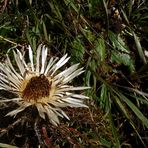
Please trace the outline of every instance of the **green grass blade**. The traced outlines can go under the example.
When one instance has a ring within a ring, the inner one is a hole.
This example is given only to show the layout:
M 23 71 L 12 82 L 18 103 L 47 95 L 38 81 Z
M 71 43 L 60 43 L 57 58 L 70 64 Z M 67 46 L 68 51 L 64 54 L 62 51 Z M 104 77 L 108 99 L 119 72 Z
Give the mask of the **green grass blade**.
M 135 114 L 142 122 L 148 129 L 148 120 L 141 112 L 130 100 L 125 97 L 124 96 L 124 100 L 126 103 L 131 109 Z
M 124 95 L 117 91 L 115 91 L 117 95 L 116 97 L 114 94 L 114 98 L 116 102 L 125 116 L 129 121 L 129 122 L 133 128 L 137 135 L 141 141 L 144 147 L 145 145 L 145 144 L 141 137 L 134 124 L 130 117 L 129 118 L 128 112 L 121 101 L 119 100 L 124 98 L 124 101 L 126 99 L 127 101 L 128 99 L 127 100 L 126 97 Z M 142 115 L 143 117 L 143 114 Z
M 144 63 L 146 64 L 147 62 L 143 51 L 139 40 L 136 34 L 132 31 L 132 32 L 135 42 L 139 55 L 143 62 Z
M 112 114 L 113 113 L 109 112 L 108 115 L 110 121 L 110 125 L 112 130 L 112 133 L 115 139 L 115 145 L 114 143 L 115 148 L 120 148 L 121 146 L 120 145 L 119 136 L 113 121 Z

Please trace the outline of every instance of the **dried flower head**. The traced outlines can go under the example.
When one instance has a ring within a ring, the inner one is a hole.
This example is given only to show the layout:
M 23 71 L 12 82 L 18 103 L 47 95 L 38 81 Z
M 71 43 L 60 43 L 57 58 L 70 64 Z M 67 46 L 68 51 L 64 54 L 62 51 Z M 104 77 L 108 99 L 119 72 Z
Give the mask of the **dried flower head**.
M 51 123 L 55 125 L 59 124 L 58 116 L 63 117 L 70 119 L 68 117 L 62 109 L 62 108 L 67 107 L 87 107 L 83 102 L 83 100 L 88 98 L 87 96 L 80 94 L 74 93 L 80 90 L 88 89 L 90 87 L 75 87 L 70 84 L 71 80 L 77 76 L 84 72 L 82 68 L 78 68 L 79 64 L 72 65 L 71 67 L 67 68 L 63 71 L 59 72 L 59 69 L 66 63 L 67 63 L 70 57 L 67 57 L 67 54 L 60 59 L 52 57 L 50 60 L 47 59 L 48 55 L 48 48 L 43 45 L 39 45 L 39 46 L 36 52 L 36 56 L 34 55 L 30 45 L 28 49 L 29 51 L 29 59 L 28 57 L 29 62 L 26 62 L 24 57 L 22 53 L 17 49 L 13 50 L 13 54 L 15 63 L 15 68 L 11 61 L 8 54 L 5 63 L 0 63 L 0 90 L 4 90 L 12 92 L 18 97 L 10 99 L 6 99 L 0 100 L 5 102 L 10 101 L 16 102 L 19 106 L 18 108 L 8 113 L 7 115 L 14 116 L 23 111 L 27 108 L 31 106 L 35 106 L 36 107 L 41 118 L 46 119 L 46 115 Z

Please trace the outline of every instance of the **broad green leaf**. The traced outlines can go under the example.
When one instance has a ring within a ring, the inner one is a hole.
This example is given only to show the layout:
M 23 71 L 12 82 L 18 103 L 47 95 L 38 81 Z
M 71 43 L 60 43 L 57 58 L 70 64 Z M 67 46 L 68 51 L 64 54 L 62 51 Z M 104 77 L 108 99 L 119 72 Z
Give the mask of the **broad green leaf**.
M 129 55 L 125 53 L 123 53 L 116 51 L 111 51 L 112 55 L 111 53 L 111 58 L 112 62 L 115 62 L 119 64 L 122 64 L 128 67 L 130 71 L 130 72 L 134 72 L 135 70 L 134 62 L 133 61 Z
M 113 48 L 119 50 L 117 51 L 126 52 L 128 55 L 130 53 L 129 49 L 124 41 L 121 37 L 121 36 L 116 34 L 111 31 L 109 31 L 109 38 L 111 42 L 113 47 L 115 47 Z
M 124 41 L 120 36 L 119 34 L 117 37 L 117 35 L 110 31 L 109 33 L 109 37 L 113 47 L 115 48 L 111 50 L 111 58 L 112 62 L 116 62 L 120 64 L 123 64 L 129 68 L 131 72 L 134 72 L 135 70 L 134 63 L 131 56 L 130 57 L 130 52 Z

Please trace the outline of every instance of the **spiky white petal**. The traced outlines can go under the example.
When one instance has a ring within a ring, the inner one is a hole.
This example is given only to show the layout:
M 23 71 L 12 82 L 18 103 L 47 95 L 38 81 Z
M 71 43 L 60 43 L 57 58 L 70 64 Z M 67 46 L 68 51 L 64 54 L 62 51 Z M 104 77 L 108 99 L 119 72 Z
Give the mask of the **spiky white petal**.
M 66 95 L 69 96 L 76 98 L 83 99 L 88 99 L 90 98 L 84 95 L 78 94 L 77 94 L 66 92 Z
M 51 75 L 52 77 L 54 73 L 66 63 L 67 63 L 67 62 L 70 58 L 71 57 L 66 58 L 67 56 L 67 54 L 65 55 L 54 65 L 52 74 Z
M 26 109 L 27 107 L 31 106 L 31 104 L 27 104 L 23 105 L 23 103 L 20 107 L 12 111 L 5 115 L 8 116 L 15 116 L 19 113 Z
M 43 74 L 44 74 L 46 64 L 45 66 L 46 63 L 47 53 L 48 50 L 46 46 L 45 48 L 45 44 L 42 49 L 42 65 L 40 73 Z
M 51 72 L 53 70 L 51 69 L 50 69 L 55 63 L 58 59 L 59 58 L 55 58 L 55 59 L 52 57 L 49 62 L 47 66 L 44 74 L 48 76 Z
M 31 64 L 31 68 L 32 72 L 34 72 L 34 68 L 33 59 L 33 52 L 31 48 L 31 46 L 29 46 L 28 50 L 29 48 L 29 57 Z
M 63 71 L 54 77 L 56 78 L 54 79 L 60 79 L 62 77 L 66 77 L 73 73 L 78 67 L 79 64 L 76 64 Z
M 3 100 L 0 100 L 0 102 L 6 102 L 15 101 L 13 102 L 18 101 L 22 100 L 22 98 L 15 98 L 9 99 L 3 98 Z
M 23 79 L 23 77 L 17 72 L 16 71 L 12 65 L 12 64 L 7 54 L 7 61 L 9 66 L 11 70 L 11 72 L 13 72 L 18 79 Z M 25 68 L 23 72 L 23 69 L 21 74 L 23 74 L 25 72 Z
M 40 44 L 37 49 L 36 62 L 36 72 L 39 73 L 39 69 L 40 61 L 40 56 L 42 45 L 43 44 Z
M 49 106 L 46 106 L 44 107 L 47 113 L 49 120 L 55 125 L 59 124 L 59 120 L 56 113 L 53 111 L 54 109 L 48 105 Z
M 41 118 L 42 117 L 44 120 L 45 118 L 45 113 L 44 115 L 45 111 L 45 110 L 43 106 L 41 105 L 43 104 L 37 103 L 36 105 L 38 112 Z
M 58 91 L 57 89 L 57 92 L 61 92 L 64 91 L 62 92 L 67 91 L 74 91 L 81 90 L 90 89 L 90 87 L 76 87 L 70 86 L 68 87 L 59 89 Z

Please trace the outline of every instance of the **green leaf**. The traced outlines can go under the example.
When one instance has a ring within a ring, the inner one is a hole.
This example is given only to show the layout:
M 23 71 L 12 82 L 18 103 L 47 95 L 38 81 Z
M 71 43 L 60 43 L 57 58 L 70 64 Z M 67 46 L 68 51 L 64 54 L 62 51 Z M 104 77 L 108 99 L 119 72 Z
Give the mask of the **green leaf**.
M 110 122 L 110 124 L 114 138 L 115 138 L 115 142 L 114 146 L 117 148 L 118 148 L 122 147 L 120 145 L 119 136 L 116 128 L 113 121 L 112 114 L 110 111 L 108 115 Z
M 83 44 L 81 40 L 78 38 L 74 40 L 72 44 L 72 56 L 75 60 L 73 61 L 80 62 L 81 61 L 82 62 L 84 58 L 85 49 Z
M 143 144 L 144 145 L 145 145 L 141 137 L 134 124 L 132 120 L 129 115 L 129 113 L 124 106 L 120 99 L 121 99 L 125 98 L 123 99 L 127 98 L 121 93 L 119 91 L 113 90 L 117 95 L 118 96 L 113 95 L 113 97 L 118 105 L 120 109 L 128 120 L 131 125 L 136 133 Z
M 64 1 L 67 6 L 71 6 L 77 13 L 79 13 L 79 9 L 78 9 L 73 0 L 64 0 Z
M 148 128 L 148 120 L 141 112 L 138 108 L 138 107 L 135 106 L 128 98 L 118 91 L 114 90 L 113 90 L 118 96 L 120 98 L 128 105 L 133 112 L 133 114 L 134 112 L 136 116 L 141 120 L 144 125 Z M 122 109 L 123 110 L 125 114 L 125 111 L 123 109 L 123 106 Z M 115 100 L 119 103 L 117 99 Z
M 128 66 L 128 67 L 130 71 L 130 72 L 134 72 L 135 70 L 134 63 L 130 56 L 128 54 L 119 52 L 117 51 L 111 51 L 112 55 L 111 53 L 111 61 L 114 62 L 119 63 L 117 64 L 122 64 L 126 66 Z
M 109 33 L 109 37 L 111 42 L 114 49 L 111 50 L 111 61 L 114 62 L 118 63 L 119 64 L 123 64 L 129 68 L 131 72 L 134 72 L 135 70 L 134 63 L 131 56 L 130 55 L 130 51 L 126 45 L 125 41 L 122 39 L 120 35 L 117 35 L 110 31 Z
M 96 43 L 95 44 L 95 49 L 99 55 L 99 56 L 101 59 L 101 61 L 104 61 L 106 57 L 106 49 L 104 39 L 98 39 Z
M 114 47 L 115 50 L 118 49 L 118 51 L 125 52 L 128 54 L 130 53 L 130 51 L 128 47 L 127 47 L 125 42 L 124 39 L 123 40 L 121 36 L 116 34 L 111 31 L 109 31 L 109 38 L 111 42 L 113 47 Z
M 3 148 L 17 148 L 19 147 L 13 146 L 8 144 L 0 143 L 0 147 Z
M 44 22 L 45 21 L 42 22 L 43 28 L 44 36 L 47 41 L 48 41 L 49 38 L 48 37 L 46 26 Z
M 109 112 L 110 108 L 111 110 L 111 105 L 110 98 L 108 94 L 108 89 L 106 85 L 104 84 L 103 83 L 101 87 L 101 91 L 100 94 L 101 92 L 99 100 L 100 104 L 100 107 L 104 109 L 106 111 L 104 112 Z
M 148 129 L 148 120 L 141 112 L 130 100 L 125 97 L 124 96 L 124 100 L 126 103 L 131 109 L 135 114 L 142 122 Z
M 113 144 L 109 141 L 105 140 L 107 139 L 101 138 L 100 137 L 101 144 L 107 148 L 115 148 L 115 146 L 113 146 Z
M 147 62 L 143 51 L 140 43 L 139 39 L 136 34 L 132 31 L 132 35 L 133 34 L 136 46 L 139 53 L 139 55 L 143 62 L 144 63 L 146 64 Z

